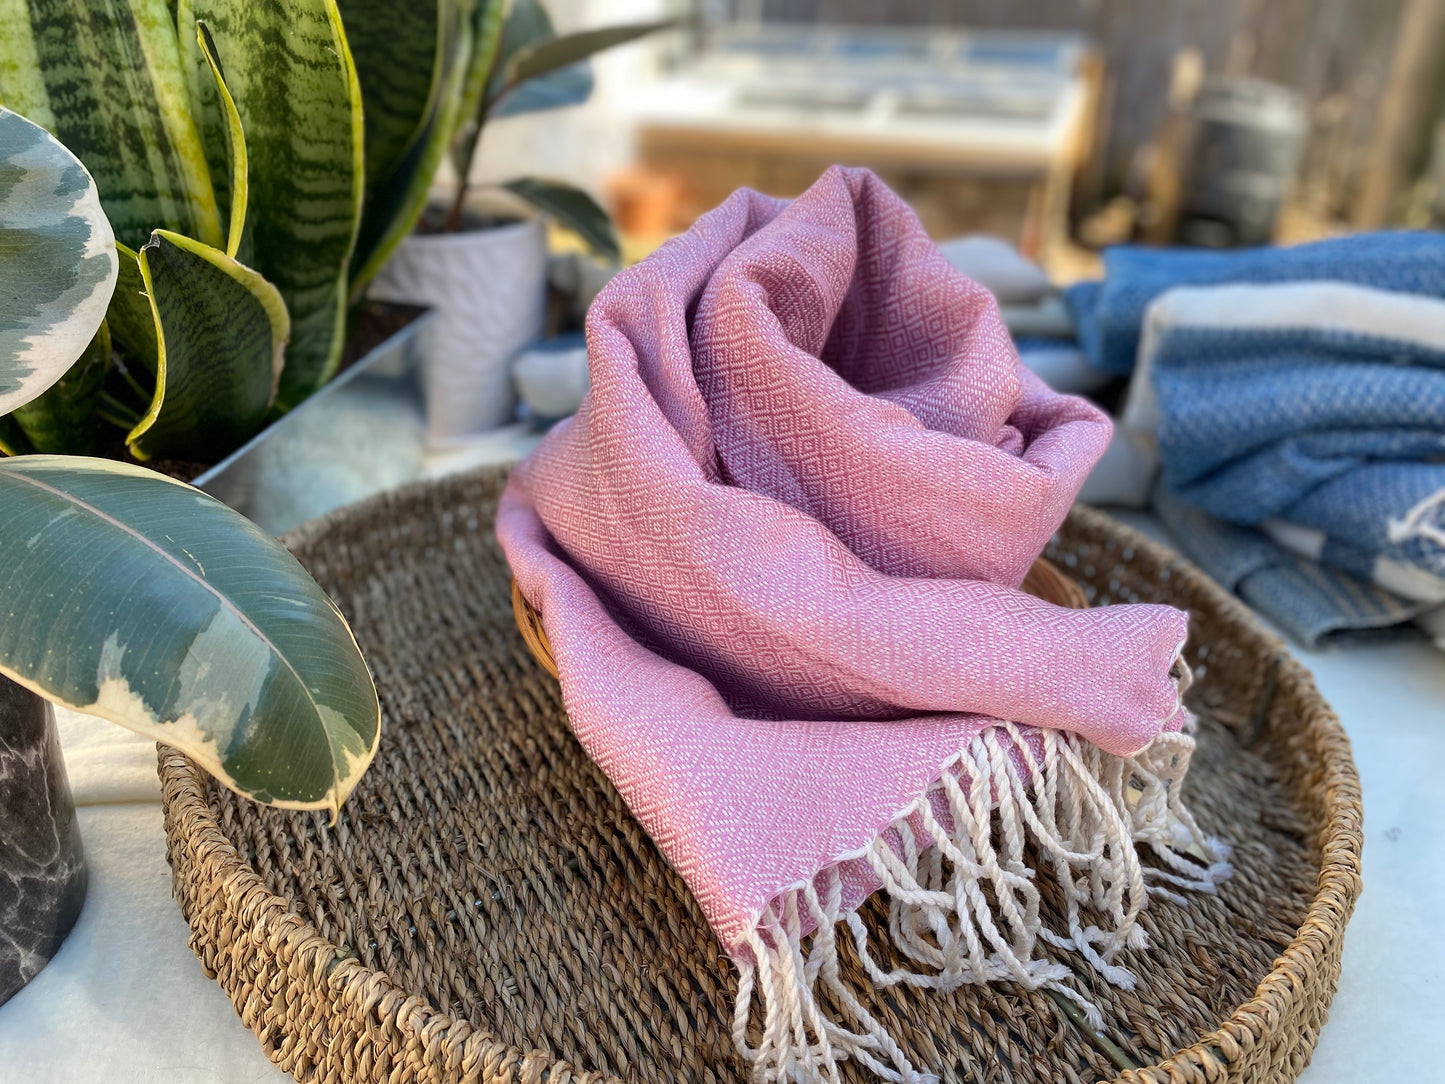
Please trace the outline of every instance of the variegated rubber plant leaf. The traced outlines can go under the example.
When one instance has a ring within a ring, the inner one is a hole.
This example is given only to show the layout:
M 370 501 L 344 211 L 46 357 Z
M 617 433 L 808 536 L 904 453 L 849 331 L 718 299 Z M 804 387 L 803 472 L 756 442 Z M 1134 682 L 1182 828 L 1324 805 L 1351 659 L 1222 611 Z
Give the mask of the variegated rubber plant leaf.
M 286 307 L 277 289 L 256 272 L 221 251 L 168 231 L 157 231 L 139 254 L 139 267 L 159 333 L 158 362 L 152 406 L 126 438 L 130 449 L 140 458 L 164 456 L 212 463 L 259 431 L 275 399 L 282 369 L 289 325 Z
M 13 112 L 0 107 L 0 415 L 7 414 L 42 395 L 60 381 L 92 343 L 102 323 L 117 278 L 118 262 L 114 238 L 89 175 L 76 157 L 44 129 Z
M 363 106 L 355 69 L 335 0 L 179 0 L 176 15 L 192 88 L 214 85 L 213 73 L 197 40 L 196 23 L 204 23 L 216 45 L 216 59 L 237 110 L 249 158 L 249 200 L 245 223 L 251 246 L 250 265 L 278 289 L 291 318 L 291 337 L 277 402 L 285 409 L 295 405 L 328 380 L 339 364 L 344 339 L 348 268 L 360 223 L 363 193 Z M 201 121 L 206 133 L 225 131 L 225 122 L 208 114 Z M 207 110 L 206 100 L 197 92 L 197 109 Z M 219 162 L 221 154 L 212 149 L 211 162 Z
M 85 457 L 27 456 L 0 461 L 0 673 L 52 700 L 113 721 L 186 752 L 225 785 L 258 801 L 289 808 L 338 810 L 375 754 L 380 732 L 379 704 L 365 663 L 342 615 L 292 555 L 238 513 L 191 487 L 142 468 Z
M 214 246 L 222 243 L 221 225 L 207 161 L 188 101 L 175 23 L 165 0 L 0 0 L 0 102 L 50 130 L 81 160 L 93 176 L 117 241 L 137 249 L 157 227 L 175 230 Z

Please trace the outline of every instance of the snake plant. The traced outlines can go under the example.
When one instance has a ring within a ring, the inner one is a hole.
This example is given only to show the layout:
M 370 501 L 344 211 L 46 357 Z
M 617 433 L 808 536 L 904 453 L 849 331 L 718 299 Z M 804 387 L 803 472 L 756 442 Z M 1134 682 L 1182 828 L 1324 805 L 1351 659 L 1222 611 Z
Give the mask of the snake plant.
M 237 513 L 191 487 L 139 466 L 75 455 L 25 455 L 0 460 L 0 678 L 182 749 L 225 784 L 262 802 L 293 808 L 338 810 L 375 754 L 380 724 L 378 699 L 365 664 L 341 613 L 285 549 Z M 88 375 L 111 351 L 107 306 L 124 284 L 116 241 L 91 177 L 76 158 L 44 130 L 0 108 L 0 402 L 23 436 L 35 437 L 77 413 L 99 385 Z M 276 293 L 226 253 L 169 231 L 144 245 L 138 269 L 159 312 L 169 313 L 179 275 L 210 275 L 195 294 L 243 306 L 245 297 Z M 285 309 L 273 295 L 249 332 L 233 314 L 217 311 L 160 331 L 168 349 L 188 349 L 205 325 L 223 318 L 257 342 L 284 341 Z
M 67 395 L 41 418 L 11 415 L 0 420 L 0 450 L 89 453 L 107 426 L 119 426 L 133 456 L 214 461 L 324 384 L 339 367 L 350 306 L 423 212 L 433 175 L 448 152 L 469 167 L 483 119 L 578 101 L 591 87 L 580 61 L 597 50 L 657 28 L 654 23 L 558 37 L 536 0 L 435 0 L 407 5 L 384 0 L 0 0 L 0 104 L 50 130 L 90 170 L 114 235 L 120 275 L 106 318 L 107 339 L 78 360 L 81 371 L 66 377 Z M 616 245 L 598 207 L 575 190 L 532 180 L 512 188 L 605 247 Z

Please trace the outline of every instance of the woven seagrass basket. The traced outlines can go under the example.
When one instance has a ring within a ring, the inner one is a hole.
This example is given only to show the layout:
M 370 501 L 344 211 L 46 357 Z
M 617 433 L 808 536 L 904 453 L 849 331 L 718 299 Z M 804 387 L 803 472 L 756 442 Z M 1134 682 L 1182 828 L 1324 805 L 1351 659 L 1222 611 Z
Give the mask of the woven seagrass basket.
M 303 1081 L 329 1084 L 626 1081 L 740 1082 L 747 1078 L 728 1031 L 737 978 L 690 895 L 569 732 L 555 681 L 535 662 L 515 623 L 509 574 L 491 529 L 503 474 L 486 471 L 404 490 L 337 512 L 287 539 L 349 618 L 376 676 L 386 727 L 379 755 L 333 827 L 323 815 L 261 808 L 221 788 L 179 752 L 160 749 L 169 854 L 193 949 L 274 1061 Z M 1200 741 L 1185 793 L 1205 829 L 1234 843 L 1235 877 L 1183 908 L 1156 899 L 1142 917 L 1152 947 L 1120 960 L 1141 976 L 1133 992 L 1114 989 L 1076 965 L 1077 984 L 1104 1014 L 1106 1031 L 1095 1034 L 1045 993 L 998 984 L 940 994 L 894 990 L 872 996 L 868 1006 L 918 1064 L 951 1082 L 1280 1082 L 1294 1080 L 1310 1058 L 1337 982 L 1343 932 L 1360 887 L 1361 810 L 1358 783 L 1345 736 L 1305 670 L 1235 602 L 1171 553 L 1096 513 L 1077 508 L 1047 553 L 1096 606 L 1115 601 L 1167 601 L 1191 611 L 1192 706 L 1201 716 Z M 886 910 L 870 902 L 864 919 L 886 924 Z M 845 1080 L 866 1079 L 846 1062 Z

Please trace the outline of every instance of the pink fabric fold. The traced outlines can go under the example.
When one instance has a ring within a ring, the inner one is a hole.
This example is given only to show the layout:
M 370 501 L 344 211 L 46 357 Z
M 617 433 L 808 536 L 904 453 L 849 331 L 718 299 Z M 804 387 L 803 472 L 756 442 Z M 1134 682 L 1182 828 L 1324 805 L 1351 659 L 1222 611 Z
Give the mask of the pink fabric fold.
M 856 857 L 928 793 L 976 735 L 999 721 L 1073 732 L 1111 754 L 1130 756 L 1185 719 L 1171 670 L 1186 637 L 1186 615 L 1163 605 L 1120 605 L 1085 611 L 1063 610 L 1017 590 L 1110 438 L 1109 419 L 1085 401 L 1053 393 L 1021 366 L 990 294 L 949 267 L 905 204 L 868 171 L 834 168 L 792 203 L 742 190 L 652 256 L 617 276 L 594 303 L 586 324 L 592 391 L 575 417 L 558 425 L 513 475 L 499 508 L 498 533 L 524 595 L 540 611 L 559 666 L 563 698 L 576 735 L 692 890 L 724 946 L 739 957 L 770 901 L 829 870 L 840 875 L 845 910 L 880 886 L 874 870 Z

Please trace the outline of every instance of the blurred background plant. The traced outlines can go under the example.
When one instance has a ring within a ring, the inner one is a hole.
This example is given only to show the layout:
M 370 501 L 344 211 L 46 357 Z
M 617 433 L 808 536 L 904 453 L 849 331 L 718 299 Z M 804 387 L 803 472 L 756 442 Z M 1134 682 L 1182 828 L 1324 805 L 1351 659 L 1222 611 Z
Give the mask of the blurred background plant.
M 478 9 L 471 69 L 462 77 L 455 136 L 450 143 L 451 184 L 436 185 L 417 231 L 362 267 L 359 276 L 374 299 L 435 309 L 436 317 L 423 373 L 428 444 L 435 449 L 467 442 L 509 420 L 515 403 L 508 364 L 517 351 L 544 335 L 548 294 L 548 235 L 540 219 L 525 220 L 521 204 L 539 212 L 614 269 L 621 254 L 609 216 L 591 194 L 570 184 L 531 177 L 503 177 L 494 185 L 476 186 L 478 149 L 490 121 L 552 111 L 584 102 L 593 92 L 593 80 L 587 57 L 672 25 L 669 19 L 636 21 L 557 36 L 549 15 L 537 0 L 514 0 L 504 12 L 500 3 Z

